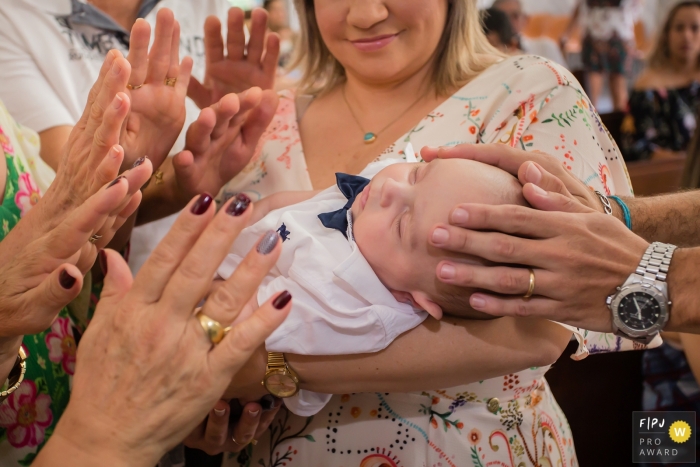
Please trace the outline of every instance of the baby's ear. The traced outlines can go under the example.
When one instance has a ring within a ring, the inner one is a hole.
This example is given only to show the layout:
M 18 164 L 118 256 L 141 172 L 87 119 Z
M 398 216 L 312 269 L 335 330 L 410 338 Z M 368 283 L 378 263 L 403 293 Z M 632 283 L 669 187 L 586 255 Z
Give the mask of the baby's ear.
M 424 292 L 412 292 L 414 293 L 393 290 L 389 289 L 398 302 L 411 304 L 414 308 L 423 309 L 436 319 L 441 319 L 443 314 L 442 308 L 428 297 Z

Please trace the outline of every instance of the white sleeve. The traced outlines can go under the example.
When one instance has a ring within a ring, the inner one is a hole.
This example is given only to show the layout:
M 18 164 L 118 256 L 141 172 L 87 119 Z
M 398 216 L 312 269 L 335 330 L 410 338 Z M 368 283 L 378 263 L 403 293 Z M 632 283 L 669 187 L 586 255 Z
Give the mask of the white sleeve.
M 381 350 L 389 344 L 384 327 L 384 322 L 380 318 L 374 307 L 366 307 L 358 309 L 347 308 L 347 314 L 344 310 L 334 311 L 320 299 L 293 279 L 279 276 L 258 289 L 258 303 L 262 304 L 280 292 L 287 290 L 292 296 L 292 310 L 284 322 L 266 339 L 266 350 L 271 351 L 308 355 L 341 355 L 374 352 Z
M 309 417 L 317 414 L 330 400 L 332 396 L 331 394 L 322 394 L 300 389 L 296 395 L 284 399 L 285 406 L 293 413 L 296 415 L 304 417 Z
M 31 56 L 19 39 L 20 35 L 16 33 L 15 27 L 4 14 L 0 14 L 0 84 L 0 98 L 3 102 L 14 119 L 21 124 L 38 132 L 60 125 L 72 125 L 76 123 L 69 111 L 54 92 L 52 87 L 33 60 Z M 57 73 L 57 77 L 62 73 Z

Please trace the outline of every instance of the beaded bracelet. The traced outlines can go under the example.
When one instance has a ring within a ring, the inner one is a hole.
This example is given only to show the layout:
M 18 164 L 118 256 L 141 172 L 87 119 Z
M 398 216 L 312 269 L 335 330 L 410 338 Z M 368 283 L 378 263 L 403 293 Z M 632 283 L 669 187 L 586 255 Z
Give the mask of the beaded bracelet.
M 619 205 L 623 212 L 624 221 L 628 229 L 632 231 L 632 225 L 631 214 L 629 208 L 623 200 L 617 196 L 609 196 L 610 199 L 612 199 Z

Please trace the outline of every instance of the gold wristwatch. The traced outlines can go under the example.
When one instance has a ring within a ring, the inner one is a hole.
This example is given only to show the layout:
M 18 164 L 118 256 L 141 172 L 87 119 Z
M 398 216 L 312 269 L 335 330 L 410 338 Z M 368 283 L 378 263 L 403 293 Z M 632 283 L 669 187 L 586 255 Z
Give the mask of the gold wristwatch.
M 0 404 L 11 394 L 19 388 L 24 378 L 26 371 L 26 362 L 27 356 L 23 347 L 20 346 L 15 363 L 8 377 L 7 384 L 8 388 L 4 391 L 0 391 Z
M 261 384 L 274 396 L 280 398 L 285 398 L 293 396 L 299 391 L 299 380 L 298 376 L 289 366 L 286 361 L 283 353 L 279 352 L 268 352 L 268 361 L 265 375 Z

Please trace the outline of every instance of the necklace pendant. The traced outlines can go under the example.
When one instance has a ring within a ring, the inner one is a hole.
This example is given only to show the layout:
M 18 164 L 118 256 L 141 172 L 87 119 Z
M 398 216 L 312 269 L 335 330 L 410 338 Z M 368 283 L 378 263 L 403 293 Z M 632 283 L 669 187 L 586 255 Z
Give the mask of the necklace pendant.
M 370 144 L 374 142 L 377 138 L 376 134 L 375 134 L 371 132 L 367 132 L 364 136 L 364 140 L 365 144 Z

